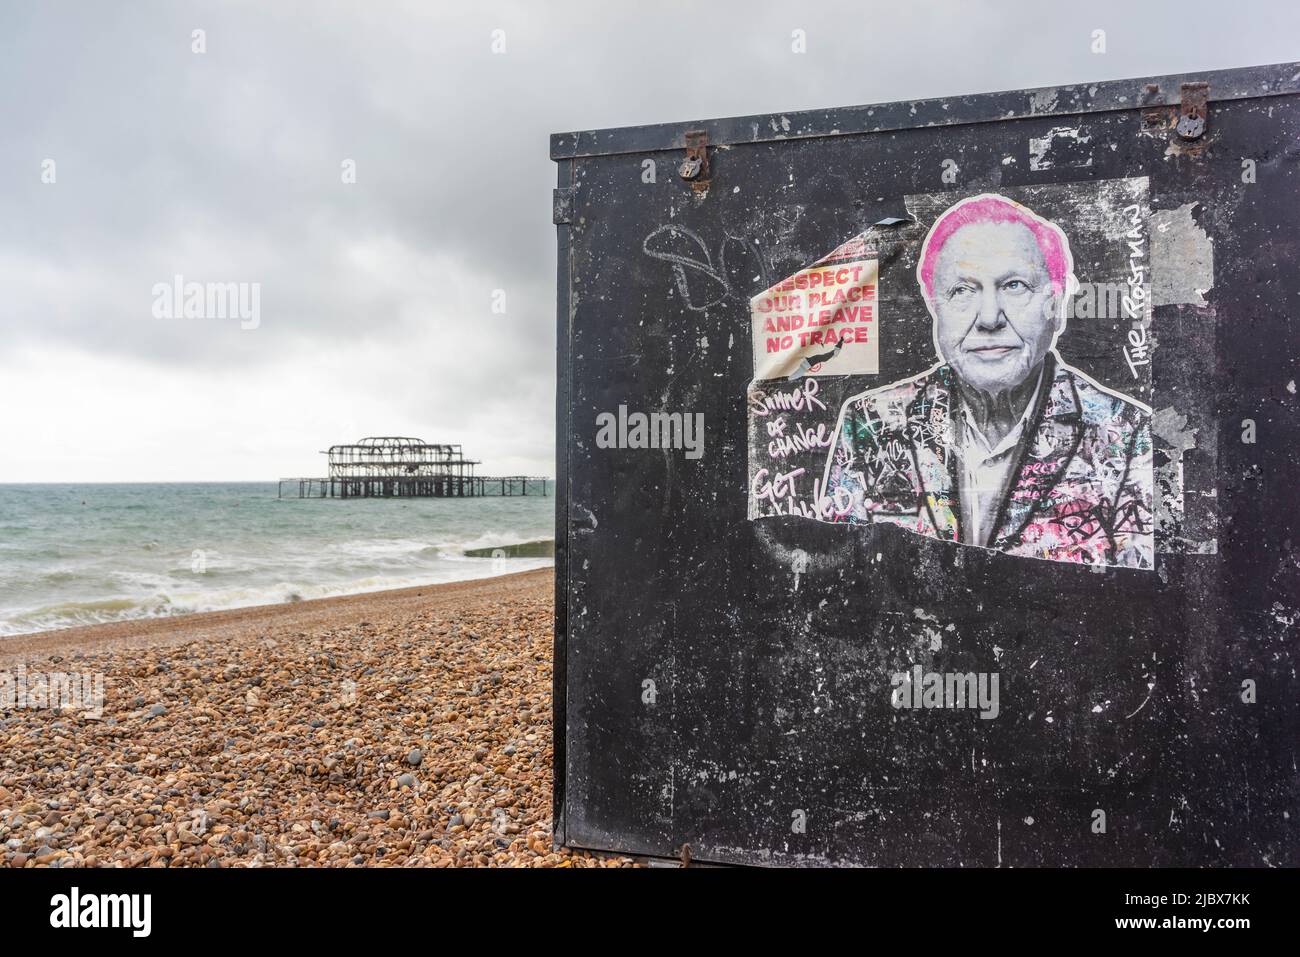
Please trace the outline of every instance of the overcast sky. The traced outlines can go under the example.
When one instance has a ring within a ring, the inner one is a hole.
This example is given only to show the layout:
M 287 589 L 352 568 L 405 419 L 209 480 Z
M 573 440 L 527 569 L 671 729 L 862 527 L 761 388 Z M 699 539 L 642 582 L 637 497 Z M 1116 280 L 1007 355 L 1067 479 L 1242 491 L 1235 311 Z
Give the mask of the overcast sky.
M 322 448 L 369 434 L 400 434 L 463 444 L 485 473 L 554 474 L 554 239 L 548 135 L 553 132 L 850 105 L 1300 60 L 1300 6 L 1289 3 L 983 2 L 727 3 L 607 0 L 589 3 L 297 2 L 28 2 L 5 0 L 0 15 L 0 482 L 270 479 L 323 472 Z M 155 316 L 155 287 L 179 274 L 188 281 L 259 283 L 259 322 Z M 807 54 L 790 51 L 795 28 L 806 32 Z M 1106 30 L 1106 53 L 1089 51 L 1096 29 Z M 504 315 L 491 311 L 496 289 L 506 291 Z M 344 161 L 355 161 L 356 183 L 343 183 Z M 505 53 L 493 53 L 493 30 L 504 31 Z M 192 50 L 201 28 L 207 52 Z

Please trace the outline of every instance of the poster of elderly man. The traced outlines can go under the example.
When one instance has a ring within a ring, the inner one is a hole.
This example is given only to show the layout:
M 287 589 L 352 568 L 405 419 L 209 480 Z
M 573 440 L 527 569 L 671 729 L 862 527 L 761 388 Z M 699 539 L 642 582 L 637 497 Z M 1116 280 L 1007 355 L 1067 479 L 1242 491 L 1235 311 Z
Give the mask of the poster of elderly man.
M 1025 203 L 996 192 L 916 198 L 911 247 L 904 232 L 888 256 L 879 230 L 862 233 L 805 272 L 822 275 L 821 290 L 796 303 L 807 323 L 828 328 L 784 363 L 785 381 L 755 381 L 750 388 L 750 419 L 763 418 L 775 442 L 754 441 L 762 433 L 751 427 L 751 518 L 792 513 L 838 523 L 895 525 L 916 534 L 1020 557 L 1141 569 L 1154 568 L 1152 411 L 1148 404 L 1064 359 L 1058 348 L 1072 319 L 1086 326 L 1084 356 L 1138 394 L 1151 392 L 1145 181 L 1120 181 L 1112 187 L 1053 187 L 1068 200 L 1059 202 L 1104 251 L 1087 263 L 1110 281 L 1080 285 L 1067 222 L 1054 221 Z M 858 315 L 853 337 L 835 329 L 841 310 L 809 307 L 813 298 L 821 305 L 847 257 L 870 263 L 873 289 L 855 298 L 879 305 L 869 316 Z M 876 264 L 905 258 L 930 327 L 931 364 L 917 374 L 889 376 L 890 355 L 913 353 L 901 340 L 918 297 L 898 294 L 899 271 Z M 860 363 L 843 377 L 828 374 L 845 367 L 846 346 L 870 338 L 873 368 Z M 793 445 L 784 438 L 794 418 L 801 438 L 802 469 L 783 468 Z M 771 298 L 771 290 L 753 298 L 755 333 Z M 775 289 L 799 291 L 819 283 L 787 280 Z M 836 414 L 832 426 L 809 428 L 812 417 Z

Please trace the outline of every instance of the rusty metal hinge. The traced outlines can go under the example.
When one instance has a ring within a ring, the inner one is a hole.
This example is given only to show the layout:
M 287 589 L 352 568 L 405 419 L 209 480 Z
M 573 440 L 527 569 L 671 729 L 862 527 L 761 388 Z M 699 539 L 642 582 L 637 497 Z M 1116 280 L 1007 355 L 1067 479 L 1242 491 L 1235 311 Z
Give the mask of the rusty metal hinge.
M 678 169 L 681 178 L 690 182 L 697 191 L 705 190 L 709 187 L 710 173 L 708 154 L 708 133 L 703 130 L 692 130 L 685 133 L 686 150 L 685 156 Z
M 1160 90 L 1158 84 L 1147 84 L 1143 92 L 1138 99 L 1138 105 L 1144 108 L 1143 117 L 1149 127 L 1154 127 L 1164 125 L 1166 116 L 1165 109 L 1160 103 Z
M 1176 128 L 1177 133 L 1182 139 L 1191 140 L 1200 138 L 1206 130 L 1208 118 L 1208 100 L 1209 84 L 1205 82 L 1191 82 L 1181 84 L 1181 99 L 1179 117 Z
M 553 193 L 553 221 L 554 225 L 568 224 L 572 222 L 573 210 L 576 198 L 576 186 L 554 188 Z

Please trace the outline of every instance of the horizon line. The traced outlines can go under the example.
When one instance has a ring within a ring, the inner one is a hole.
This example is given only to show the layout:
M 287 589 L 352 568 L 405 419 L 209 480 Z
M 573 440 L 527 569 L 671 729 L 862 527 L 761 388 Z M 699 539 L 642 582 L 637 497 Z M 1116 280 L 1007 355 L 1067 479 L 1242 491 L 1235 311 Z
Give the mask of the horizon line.
M 142 479 L 126 480 L 52 480 L 16 481 L 0 480 L 0 487 L 9 486 L 40 485 L 140 485 L 163 484 L 278 484 L 283 481 L 295 481 L 300 477 L 295 476 L 286 478 L 266 479 L 211 479 L 161 480 L 157 479 L 149 480 Z M 529 479 L 539 479 L 551 482 L 555 481 L 554 476 L 536 476 L 528 475 Z M 499 478 L 499 476 L 475 476 L 475 478 Z

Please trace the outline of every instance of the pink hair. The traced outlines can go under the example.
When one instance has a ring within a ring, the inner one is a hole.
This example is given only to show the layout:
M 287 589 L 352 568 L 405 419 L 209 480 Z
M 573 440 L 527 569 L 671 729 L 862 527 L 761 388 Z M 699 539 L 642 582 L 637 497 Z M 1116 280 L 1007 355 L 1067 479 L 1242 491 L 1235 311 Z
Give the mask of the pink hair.
M 996 194 L 983 194 L 960 201 L 947 210 L 937 219 L 924 241 L 918 275 L 927 299 L 933 300 L 934 271 L 939 254 L 947 240 L 962 226 L 983 223 L 1020 223 L 1030 230 L 1042 252 L 1051 281 L 1056 292 L 1064 294 L 1072 266 L 1072 259 L 1064 233 L 1056 226 L 1020 204 Z

